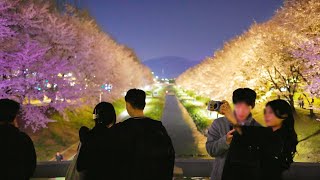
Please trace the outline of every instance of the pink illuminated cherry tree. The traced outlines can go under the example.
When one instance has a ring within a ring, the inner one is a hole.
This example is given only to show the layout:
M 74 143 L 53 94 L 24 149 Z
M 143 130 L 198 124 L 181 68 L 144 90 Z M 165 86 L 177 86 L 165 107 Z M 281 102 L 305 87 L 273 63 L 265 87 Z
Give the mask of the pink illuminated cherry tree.
M 56 12 L 50 5 L 41 1 L 28 1 L 28 3 L 18 0 L 0 0 L 0 94 L 0 98 L 14 98 L 22 104 L 22 119 L 26 127 L 30 127 L 35 131 L 41 128 L 46 128 L 48 123 L 53 121 L 50 117 L 50 113 L 57 111 L 63 115 L 66 109 L 71 110 L 85 104 L 91 105 L 98 102 L 98 95 L 101 91 L 101 85 L 108 83 L 113 84 L 114 90 L 106 94 L 105 100 L 112 100 L 120 97 L 125 90 L 132 87 L 140 87 L 151 83 L 152 77 L 147 73 L 149 70 L 133 57 L 127 54 L 133 53 L 121 46 L 107 34 L 100 30 L 97 24 L 92 19 L 73 12 L 71 7 L 67 8 L 67 12 L 63 13 Z M 147 76 L 145 81 L 138 80 L 144 76 Z
M 302 74 L 305 84 L 304 89 L 304 91 L 311 95 L 312 100 L 309 100 L 306 94 L 304 93 L 303 93 L 310 106 L 313 107 L 314 103 L 313 102 L 315 97 L 320 97 L 320 44 L 320 38 L 315 38 L 313 39 L 308 41 L 300 45 L 300 46 L 301 47 L 294 51 L 293 52 L 294 57 L 303 61 L 304 63 L 305 68 Z M 310 115 L 314 116 L 314 113 L 313 108 L 310 108 Z

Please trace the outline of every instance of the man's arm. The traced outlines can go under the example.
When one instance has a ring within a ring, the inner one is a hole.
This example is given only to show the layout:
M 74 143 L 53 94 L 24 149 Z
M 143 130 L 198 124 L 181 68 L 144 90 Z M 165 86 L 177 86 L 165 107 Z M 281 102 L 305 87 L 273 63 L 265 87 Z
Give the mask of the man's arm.
M 218 124 L 217 120 L 215 120 L 209 129 L 208 134 L 206 145 L 207 152 L 213 157 L 219 156 L 226 152 L 229 148 L 229 144 L 227 142 L 227 135 L 225 135 L 221 136 L 219 132 L 221 127 L 218 126 Z

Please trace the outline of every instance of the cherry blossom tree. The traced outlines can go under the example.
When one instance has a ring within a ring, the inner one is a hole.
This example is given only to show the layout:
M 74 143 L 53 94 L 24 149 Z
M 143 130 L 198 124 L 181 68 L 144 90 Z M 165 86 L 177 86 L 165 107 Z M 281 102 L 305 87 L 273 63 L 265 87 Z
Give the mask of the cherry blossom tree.
M 112 100 L 120 97 L 124 91 L 132 87 L 140 87 L 144 84 L 151 83 L 152 75 L 147 73 L 148 69 L 138 61 L 133 52 L 120 45 L 107 34 L 102 31 L 92 18 L 83 15 L 78 11 L 74 11 L 72 7 L 67 7 L 65 12 L 57 12 L 46 2 L 33 0 L 27 3 L 19 0 L 0 0 L 0 41 L 1 45 L 0 50 L 0 98 L 16 98 L 22 105 L 22 118 L 26 127 L 30 127 L 35 131 L 46 126 L 48 122 L 53 122 L 50 118 L 50 112 L 58 112 L 63 114 L 67 108 L 71 110 L 85 104 L 90 105 L 98 102 L 102 84 L 112 84 L 115 89 L 106 95 L 105 100 Z M 142 81 L 143 76 L 148 81 Z
M 46 115 L 49 109 L 53 108 L 60 111 L 71 105 L 70 101 L 74 103 L 79 97 L 81 85 L 75 81 L 75 77 L 67 77 L 65 74 L 75 71 L 75 66 L 72 65 L 68 55 L 62 55 L 68 49 L 62 49 L 59 45 L 63 37 L 49 37 L 44 35 L 49 35 L 48 31 L 50 27 L 46 29 L 41 26 L 46 23 L 48 26 L 52 25 L 46 18 L 51 17 L 54 22 L 54 17 L 49 15 L 46 6 L 37 7 L 32 4 L 21 5 L 19 1 L 12 3 L 12 1 L 4 1 L 3 4 L 10 7 L 6 13 L 6 20 L 14 20 L 16 23 L 6 24 L 3 26 L 11 30 L 12 34 L 1 39 L 1 44 L 7 44 L 1 48 L 0 55 L 2 65 L 0 71 L 3 77 L 0 84 L 0 94 L 2 98 L 9 98 L 16 97 L 23 104 L 22 117 L 25 121 L 25 126 L 30 126 L 34 131 L 40 128 L 46 127 L 46 124 L 51 121 Z M 56 46 L 51 45 L 49 39 L 56 42 Z M 46 98 L 51 100 L 45 103 Z M 41 103 L 41 107 L 36 105 Z M 49 30 L 57 30 L 57 28 Z M 68 37 L 70 34 L 66 34 Z
M 298 59 L 300 59 L 303 61 L 306 68 L 304 70 L 301 74 L 304 80 L 305 84 L 304 91 L 309 93 L 311 96 L 312 100 L 309 100 L 306 94 L 307 93 L 303 93 L 307 100 L 309 104 L 310 108 L 310 115 L 314 117 L 313 106 L 313 102 L 315 97 L 320 97 L 320 54 L 319 56 L 320 50 L 320 39 L 318 38 L 314 38 L 316 39 L 310 40 L 300 45 L 300 48 L 293 51 L 293 55 Z
M 309 58 L 297 56 L 301 44 L 314 44 L 313 38 L 319 37 L 320 28 L 319 23 L 319 17 L 320 2 L 316 0 L 286 0 L 284 7 L 279 9 L 271 19 L 263 23 L 257 24 L 253 24 L 248 31 L 226 43 L 223 48 L 217 51 L 213 57 L 207 58 L 200 64 L 188 70 L 179 77 L 176 82 L 184 88 L 199 91 L 199 93 L 213 98 L 220 99 L 231 96 L 232 91 L 239 87 L 251 87 L 261 92 L 260 97 L 266 99 L 272 94 L 268 92 L 277 93 L 279 97 L 285 97 L 294 109 L 294 95 L 300 91 L 306 92 L 304 87 L 309 84 L 307 87 L 313 91 L 306 91 L 311 94 L 319 89 L 315 84 L 310 82 L 316 82 L 304 76 L 317 77 L 318 75 L 312 72 L 318 70 L 309 64 L 315 61 L 306 61 L 301 59 L 310 59 L 309 53 L 314 53 L 313 59 L 316 59 L 316 53 L 307 48 L 303 55 Z M 310 84 L 313 84 L 311 89 Z

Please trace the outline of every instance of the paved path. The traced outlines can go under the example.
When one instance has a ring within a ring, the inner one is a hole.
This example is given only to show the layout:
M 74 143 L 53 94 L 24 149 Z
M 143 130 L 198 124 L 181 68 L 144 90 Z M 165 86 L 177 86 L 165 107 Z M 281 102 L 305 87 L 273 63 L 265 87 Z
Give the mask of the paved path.
M 166 102 L 163 116 L 162 117 L 162 121 L 168 132 L 173 142 L 177 157 L 207 156 L 204 144 L 206 139 L 202 134 L 198 132 L 194 123 L 192 119 L 189 115 L 185 109 L 180 103 L 175 96 L 166 96 Z

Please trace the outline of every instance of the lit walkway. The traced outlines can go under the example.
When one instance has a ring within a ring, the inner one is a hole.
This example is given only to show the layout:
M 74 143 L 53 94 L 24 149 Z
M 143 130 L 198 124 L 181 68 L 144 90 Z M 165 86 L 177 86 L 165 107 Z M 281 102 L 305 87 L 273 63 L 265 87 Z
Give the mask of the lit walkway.
M 175 96 L 166 96 L 166 102 L 164 112 L 162 118 L 162 123 L 166 128 L 173 142 L 177 157 L 207 156 L 204 146 L 205 138 L 202 134 L 198 132 L 190 116 L 185 110 L 182 105 L 181 106 Z

